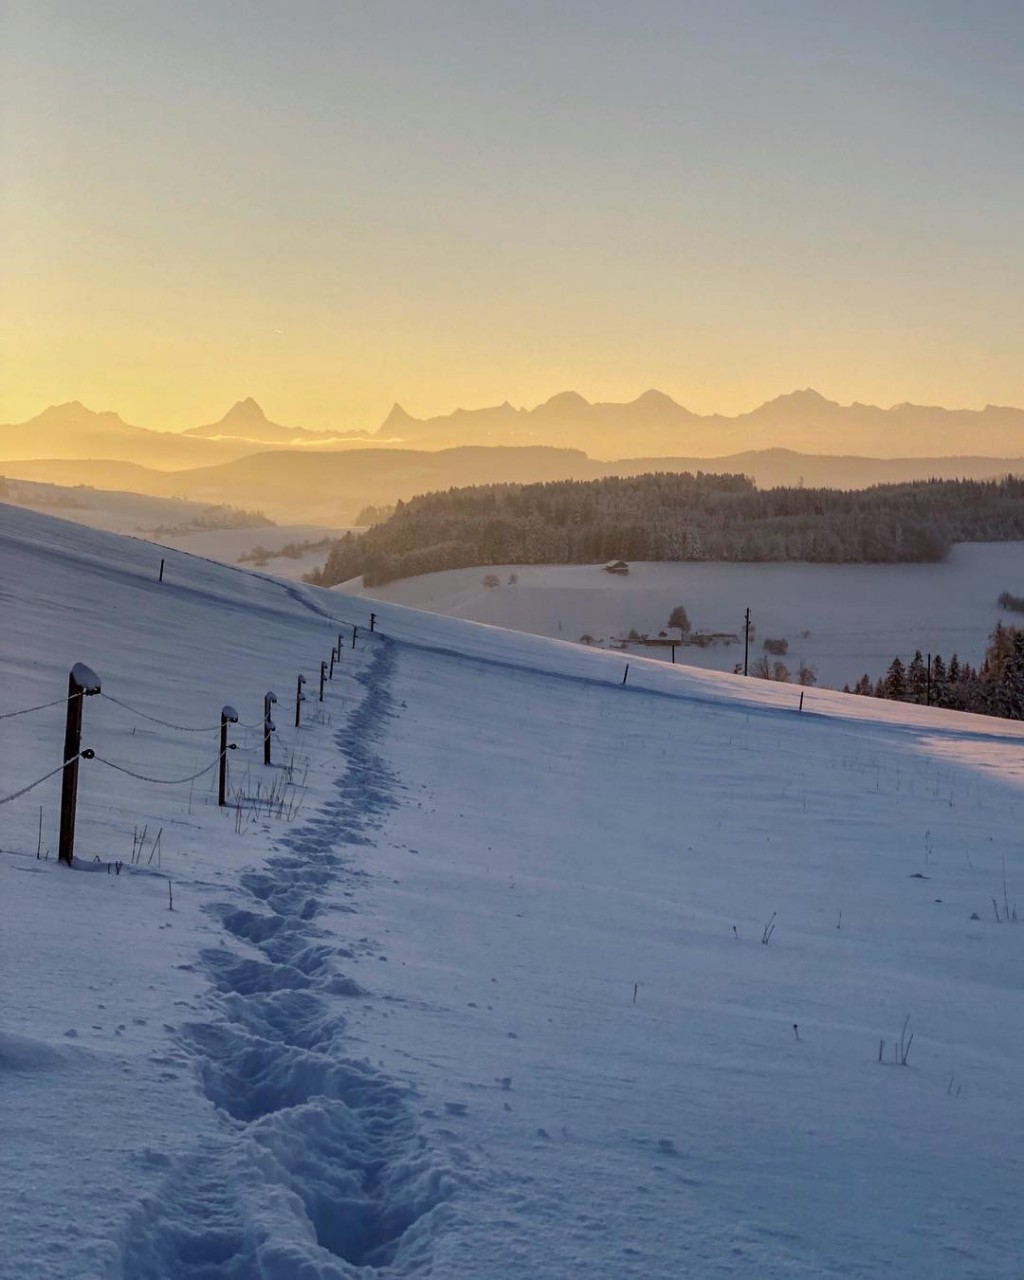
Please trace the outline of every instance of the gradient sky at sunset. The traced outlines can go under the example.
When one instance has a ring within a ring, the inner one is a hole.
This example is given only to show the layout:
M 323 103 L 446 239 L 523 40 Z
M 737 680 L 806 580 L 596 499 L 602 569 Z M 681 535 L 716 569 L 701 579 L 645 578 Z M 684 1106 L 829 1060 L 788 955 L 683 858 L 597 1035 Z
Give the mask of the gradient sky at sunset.
M 593 399 L 628 399 L 655 385 L 695 410 L 737 412 L 806 384 L 838 400 L 1024 404 L 1024 74 L 1024 5 L 1017 0 L 778 0 L 589 0 L 345 0 L 162 2 L 139 0 L 0 0 L 0 421 L 23 420 L 53 402 L 77 398 L 146 425 L 177 429 L 215 418 L 240 396 L 254 395 L 279 422 L 375 427 L 395 399 L 420 416 L 504 400 L 531 405 L 568 386 Z

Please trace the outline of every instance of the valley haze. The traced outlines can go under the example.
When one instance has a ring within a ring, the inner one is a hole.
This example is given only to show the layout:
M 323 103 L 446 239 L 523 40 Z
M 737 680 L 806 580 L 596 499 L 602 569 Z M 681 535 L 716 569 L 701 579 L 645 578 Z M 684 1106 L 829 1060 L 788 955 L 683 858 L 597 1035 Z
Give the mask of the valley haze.
M 375 432 L 312 432 L 271 422 L 252 398 L 238 402 L 220 421 L 181 432 L 159 432 L 123 422 L 114 411 L 95 412 L 76 402 L 52 407 L 24 423 L 0 426 L 0 468 L 12 477 L 257 508 L 286 523 L 351 524 L 365 504 L 388 505 L 430 490 L 477 484 L 593 478 L 661 471 L 704 471 L 748 474 L 760 486 L 857 487 L 927 478 L 984 478 L 1024 472 L 1024 410 L 991 406 L 979 411 L 908 405 L 887 409 L 855 404 L 843 407 L 810 390 L 780 397 L 743 416 L 695 415 L 653 390 L 626 404 L 589 403 L 576 393 L 560 393 L 531 411 L 504 405 L 419 421 L 396 406 Z

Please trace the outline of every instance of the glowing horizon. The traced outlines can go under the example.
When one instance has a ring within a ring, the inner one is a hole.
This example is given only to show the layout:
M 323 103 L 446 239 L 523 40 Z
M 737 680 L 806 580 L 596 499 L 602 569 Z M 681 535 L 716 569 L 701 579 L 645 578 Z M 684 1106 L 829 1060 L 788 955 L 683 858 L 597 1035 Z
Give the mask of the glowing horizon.
M 509 11 L 460 0 L 387 0 L 369 7 L 311 1 L 297 17 L 268 2 L 222 0 L 197 10 L 155 13 L 120 0 L 89 7 L 15 0 L 3 17 L 0 65 L 4 191 L 0 208 L 0 422 L 19 422 L 71 399 L 155 429 L 178 430 L 218 420 L 237 399 L 253 396 L 273 421 L 315 429 L 376 430 L 396 400 L 417 419 L 506 401 L 532 407 L 569 388 L 594 401 L 629 401 L 653 386 L 694 412 L 733 415 L 807 385 L 840 404 L 1024 405 L 1018 345 L 1024 254 L 1016 214 L 1024 194 L 1021 136 L 1024 9 L 998 0 L 972 12 L 911 0 L 896 12 L 879 0 L 852 7 L 792 0 L 770 16 L 748 0 L 723 8 L 658 0 L 627 7 L 597 0 L 581 19 L 564 6 L 526 2 Z
M 578 393 L 587 404 L 631 404 L 650 391 L 669 393 L 662 388 L 647 388 L 618 400 L 601 400 L 572 388 L 562 387 L 534 403 L 521 403 L 508 397 L 485 404 L 450 401 L 447 407 L 431 413 L 414 411 L 406 401 L 394 400 L 378 420 L 362 426 L 351 426 L 331 417 L 327 407 L 327 426 L 311 427 L 309 423 L 292 421 L 270 410 L 256 396 L 239 396 L 230 404 L 210 412 L 200 421 L 166 427 L 129 417 L 113 404 L 89 404 L 80 397 L 41 406 L 20 422 L 31 421 L 50 410 L 77 404 L 89 414 L 112 413 L 127 425 L 178 434 L 198 426 L 214 426 L 228 416 L 231 411 L 247 401 L 253 401 L 269 422 L 287 428 L 338 434 L 339 438 L 348 433 L 372 434 L 381 427 L 394 407 L 399 407 L 412 419 L 422 423 L 435 418 L 443 419 L 462 411 L 481 413 L 498 408 L 507 403 L 515 410 L 528 413 L 565 393 Z M 860 399 L 841 401 L 822 393 L 818 387 L 791 388 L 730 413 L 716 408 L 701 411 L 672 397 L 678 406 L 702 417 L 721 417 L 727 420 L 742 416 L 774 401 L 810 392 L 820 395 L 824 401 L 841 408 L 869 408 L 887 412 L 906 406 L 952 412 L 981 412 L 987 408 L 1024 411 L 1024 405 L 998 404 L 992 401 L 974 405 L 926 404 L 905 399 L 883 404 Z

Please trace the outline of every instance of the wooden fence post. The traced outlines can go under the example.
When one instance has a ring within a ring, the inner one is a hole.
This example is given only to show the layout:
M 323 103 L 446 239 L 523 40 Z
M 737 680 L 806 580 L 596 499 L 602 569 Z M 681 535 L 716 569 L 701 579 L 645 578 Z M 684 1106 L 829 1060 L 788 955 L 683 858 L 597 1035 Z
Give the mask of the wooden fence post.
M 352 650 L 355 648 L 358 630 L 358 627 L 353 623 L 353 631 L 351 645 Z
M 301 721 L 301 705 L 304 700 L 304 696 L 302 690 L 306 681 L 304 675 L 300 674 L 297 679 L 296 691 L 295 714 L 295 727 L 299 729 Z
M 74 857 L 75 825 L 77 802 L 77 790 L 84 697 L 101 693 L 101 681 L 94 671 L 83 663 L 76 663 L 69 673 L 68 696 L 63 760 L 66 762 L 63 770 L 58 859 L 70 867 Z
M 332 647 L 330 658 L 330 662 L 328 676 L 329 680 L 333 680 L 333 674 L 336 657 L 336 650 Z
M 276 695 L 273 691 L 268 691 L 264 700 L 264 737 L 263 741 L 264 751 L 264 765 L 268 767 L 271 763 L 271 736 L 276 727 L 272 719 L 271 707 L 278 702 Z
M 322 704 L 324 696 L 324 685 L 328 666 L 327 662 L 322 660 L 320 664 L 319 692 L 318 701 Z
M 375 613 L 371 612 L 370 617 L 370 628 L 371 633 L 375 631 L 376 617 Z
M 751 623 L 751 612 L 748 606 L 745 611 L 744 620 L 744 649 L 743 672 L 744 677 L 748 676 L 749 643 Z
M 159 576 L 158 581 L 162 583 L 164 574 L 165 559 L 164 561 L 163 557 L 160 562 Z
M 228 744 L 227 740 L 228 728 L 228 723 L 238 723 L 238 713 L 232 706 L 226 705 L 222 708 L 220 724 L 219 788 L 218 789 L 218 805 L 223 808 L 226 804 L 227 762 L 227 750 L 234 748 L 235 744 Z

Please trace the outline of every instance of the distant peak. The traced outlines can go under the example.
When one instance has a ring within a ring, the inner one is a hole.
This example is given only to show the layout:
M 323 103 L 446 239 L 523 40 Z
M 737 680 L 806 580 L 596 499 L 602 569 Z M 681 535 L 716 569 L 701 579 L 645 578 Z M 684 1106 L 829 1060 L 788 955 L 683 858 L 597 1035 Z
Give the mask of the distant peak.
M 259 404 L 252 397 L 248 397 L 235 403 L 220 421 L 220 424 L 254 423 L 263 424 L 268 421 L 264 412 Z
M 395 402 L 385 420 L 384 427 L 392 427 L 401 424 L 408 424 L 417 421 L 397 402 Z
M 820 404 L 832 403 L 813 388 L 807 387 L 777 397 L 776 402 L 783 401 L 791 403 Z
M 122 419 L 113 411 L 96 411 L 89 408 L 77 400 L 50 406 L 37 416 L 36 421 L 40 420 L 57 422 L 86 419 L 101 419 L 108 422 L 121 423 Z
M 753 411 L 753 415 L 772 421 L 789 418 L 790 414 L 815 415 L 831 414 L 842 409 L 838 403 L 827 399 L 814 389 L 808 387 L 783 394 L 768 401 Z
M 581 395 L 577 392 L 570 390 L 558 393 L 549 398 L 542 407 L 563 409 L 574 408 L 591 408 L 590 403 Z

